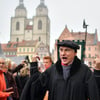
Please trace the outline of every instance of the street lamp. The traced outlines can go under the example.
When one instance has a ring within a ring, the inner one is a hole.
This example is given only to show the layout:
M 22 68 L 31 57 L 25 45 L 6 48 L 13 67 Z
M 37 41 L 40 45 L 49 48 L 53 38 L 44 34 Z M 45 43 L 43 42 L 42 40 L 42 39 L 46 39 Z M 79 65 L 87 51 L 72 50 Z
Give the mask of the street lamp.
M 85 49 L 86 51 L 86 46 L 87 36 L 87 26 L 88 26 L 85 21 L 85 18 L 83 21 L 83 28 L 85 28 L 86 29 L 85 32 Z
M 85 22 L 85 18 L 83 21 L 83 28 L 85 28 L 86 29 L 85 32 L 85 41 L 84 39 L 85 43 L 85 48 L 84 57 L 85 59 L 86 52 L 85 54 L 86 50 L 86 45 L 87 37 L 87 26 L 88 26 Z
M 85 22 L 85 18 L 83 21 L 83 28 L 85 28 L 86 29 L 85 34 L 85 48 L 86 50 L 86 46 L 87 34 L 87 26 L 88 26 Z

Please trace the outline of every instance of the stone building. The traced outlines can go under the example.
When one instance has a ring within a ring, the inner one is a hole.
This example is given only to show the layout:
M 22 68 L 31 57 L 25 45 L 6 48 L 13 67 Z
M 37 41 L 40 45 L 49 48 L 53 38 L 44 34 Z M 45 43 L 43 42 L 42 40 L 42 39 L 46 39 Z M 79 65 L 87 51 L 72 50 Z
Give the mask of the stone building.
M 100 41 L 98 41 L 97 29 L 96 31 L 95 29 L 95 33 L 87 33 L 86 46 L 85 57 L 84 61 L 90 66 L 94 65 L 93 64 L 94 59 L 99 56 L 100 58 Z M 58 39 L 59 41 L 66 40 L 71 40 L 78 41 L 79 40 L 80 41 L 85 40 L 85 32 L 75 32 L 71 31 L 71 33 L 67 27 L 66 25 L 63 31 L 60 35 Z M 57 44 L 56 46 L 57 40 L 55 44 L 54 55 L 55 55 L 54 58 L 54 62 L 56 62 L 58 58 L 57 53 Z
M 28 19 L 27 16 L 27 10 L 25 6 L 24 7 L 24 3 L 23 0 L 19 0 L 19 5 L 16 7 L 15 12 L 15 16 L 11 18 L 11 28 L 10 37 L 10 41 L 14 42 L 16 41 L 31 40 L 38 40 L 42 42 L 48 46 L 50 47 L 50 20 L 48 14 L 48 9 L 44 2 L 44 0 L 40 0 L 40 4 L 39 4 L 36 9 L 36 13 L 35 17 L 34 15 L 32 19 Z
M 12 18 L 11 16 L 11 26 L 10 37 L 10 41 L 8 43 L 4 44 L 2 44 L 2 48 L 4 52 L 4 55 L 7 57 L 24 56 L 28 55 L 30 59 L 31 59 L 31 58 L 34 54 L 38 52 L 39 55 L 41 59 L 45 56 L 48 55 L 50 55 L 50 20 L 48 14 L 48 9 L 44 2 L 44 0 L 40 0 L 40 4 L 37 6 L 36 11 L 36 15 L 33 16 L 32 19 L 28 19 L 27 16 L 27 10 L 25 6 L 24 7 L 24 3 L 23 0 L 19 0 L 19 4 L 16 8 L 15 10 L 15 14 Z

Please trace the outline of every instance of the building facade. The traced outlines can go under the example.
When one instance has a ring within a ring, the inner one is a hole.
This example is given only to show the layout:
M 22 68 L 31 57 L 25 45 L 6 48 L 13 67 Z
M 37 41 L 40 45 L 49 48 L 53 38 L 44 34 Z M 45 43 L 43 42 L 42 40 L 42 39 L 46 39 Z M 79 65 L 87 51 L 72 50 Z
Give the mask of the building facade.
M 50 20 L 48 14 L 48 9 L 46 5 L 44 4 L 44 0 L 40 0 L 40 4 L 39 4 L 36 9 L 36 13 L 35 17 L 34 15 L 32 19 L 28 19 L 27 16 L 27 10 L 25 6 L 24 7 L 24 3 L 23 0 L 19 0 L 19 5 L 16 7 L 15 12 L 15 16 L 11 18 L 11 26 L 10 37 L 10 41 L 14 42 L 16 41 L 31 40 L 38 40 L 49 46 L 50 46 Z
M 95 33 L 87 33 L 86 45 L 85 52 L 85 57 L 84 61 L 87 65 L 88 63 L 88 66 L 93 66 L 93 62 L 95 58 L 99 56 L 100 58 L 100 41 L 98 41 L 97 30 L 95 30 Z M 66 27 L 68 26 L 66 26 L 61 34 L 58 39 L 59 41 L 66 40 L 68 40 L 81 41 L 85 40 L 85 32 L 72 32 L 74 31 L 70 32 L 69 29 Z M 54 62 L 56 62 L 58 58 L 57 51 L 58 53 L 57 48 L 58 50 L 57 46 L 57 42 L 56 40 L 54 51 L 54 56 L 55 54 L 54 58 Z

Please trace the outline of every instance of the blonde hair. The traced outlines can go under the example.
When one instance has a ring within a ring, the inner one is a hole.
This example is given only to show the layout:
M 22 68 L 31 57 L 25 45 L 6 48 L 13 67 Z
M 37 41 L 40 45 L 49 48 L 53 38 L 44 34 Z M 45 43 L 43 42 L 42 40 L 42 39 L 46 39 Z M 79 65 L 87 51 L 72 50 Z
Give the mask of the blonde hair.
M 23 76 L 29 75 L 29 68 L 27 67 L 23 68 L 20 70 L 20 75 Z
M 8 69 L 11 69 L 11 60 L 8 58 L 6 58 L 5 61 L 6 66 L 8 66 Z

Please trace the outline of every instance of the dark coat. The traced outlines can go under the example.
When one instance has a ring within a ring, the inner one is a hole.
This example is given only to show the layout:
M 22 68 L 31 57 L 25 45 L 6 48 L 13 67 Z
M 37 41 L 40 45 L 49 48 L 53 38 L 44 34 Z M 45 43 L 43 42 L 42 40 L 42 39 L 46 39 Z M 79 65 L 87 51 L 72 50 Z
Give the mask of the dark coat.
M 32 97 L 31 98 L 32 94 L 31 89 L 32 91 L 31 87 L 33 86 L 33 87 L 35 86 L 31 84 L 34 83 L 36 81 L 37 82 L 38 77 L 39 79 L 40 73 L 38 73 L 38 71 L 33 75 L 32 75 L 26 83 L 21 95 L 20 100 L 33 100 L 31 99 Z M 34 91 L 33 90 L 33 92 L 34 92 Z
M 22 76 L 18 75 L 15 77 L 15 78 L 18 90 L 19 94 L 19 98 L 20 97 L 25 85 L 29 78 L 29 75 Z
M 7 79 L 8 87 L 7 85 L 8 88 L 13 87 L 14 94 L 13 92 L 12 96 L 14 100 L 15 100 L 19 99 L 19 95 L 18 90 L 15 79 L 13 76 L 13 74 L 8 71 L 9 72 L 5 73 L 6 79 Z
M 94 68 L 94 75 L 98 86 L 99 92 L 99 97 L 100 95 L 100 70 L 95 70 Z
M 43 100 L 43 98 L 45 94 L 46 90 L 49 90 L 49 100 L 88 100 L 86 99 L 93 100 L 100 100 L 99 97 L 98 90 L 94 76 L 90 69 L 84 64 L 82 64 L 80 60 L 76 57 L 75 58 L 70 70 L 70 74 L 68 78 L 65 80 L 63 77 L 63 70 L 61 65 L 61 61 L 60 60 L 55 64 L 45 71 L 44 73 L 40 74 L 38 78 L 34 81 L 35 77 L 35 73 L 33 76 L 33 81 L 30 82 L 33 82 L 28 85 L 27 83 L 26 89 L 27 88 L 31 87 L 30 88 L 28 91 L 24 91 L 22 97 L 24 96 L 24 99 L 20 99 L 22 100 L 26 100 L 28 99 L 25 99 L 25 96 L 31 97 L 29 100 Z M 27 93 L 27 92 L 31 95 L 26 95 Z

